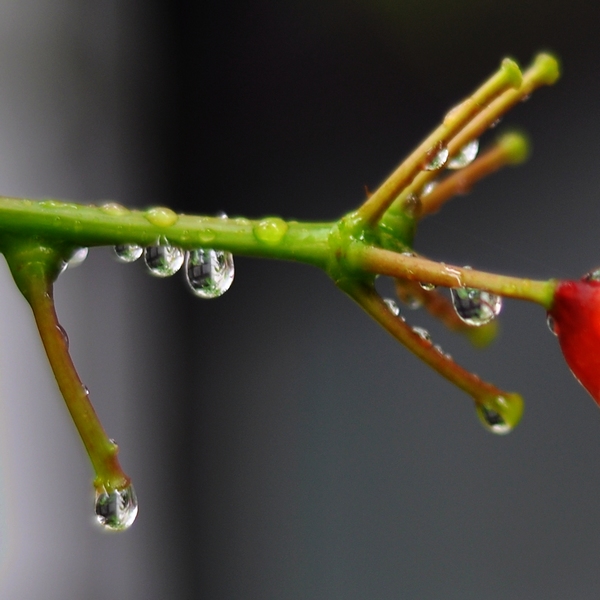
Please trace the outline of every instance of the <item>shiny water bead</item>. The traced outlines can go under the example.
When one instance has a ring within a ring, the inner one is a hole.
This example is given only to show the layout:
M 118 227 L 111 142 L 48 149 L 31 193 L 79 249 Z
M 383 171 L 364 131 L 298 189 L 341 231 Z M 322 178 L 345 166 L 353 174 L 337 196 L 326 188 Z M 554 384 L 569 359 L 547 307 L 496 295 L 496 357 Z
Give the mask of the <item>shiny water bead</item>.
M 479 148 L 479 139 L 474 139 L 461 148 L 457 154 L 448 161 L 447 166 L 448 169 L 454 169 L 454 170 L 463 168 L 470 164 L 476 158 Z
M 70 257 L 66 263 L 66 268 L 74 268 L 80 266 L 84 262 L 88 255 L 88 247 L 82 247 L 74 250 Z
M 127 530 L 134 522 L 138 512 L 138 503 L 134 488 L 131 485 L 122 490 L 115 490 L 109 493 L 102 491 L 96 493 L 95 508 L 95 512 L 98 523 L 106 529 L 116 531 Z
M 432 283 L 426 282 L 419 282 L 420 287 L 424 290 L 427 291 L 432 291 L 436 289 L 436 285 Z
M 185 264 L 185 274 L 187 283 L 194 294 L 200 298 L 207 299 L 219 297 L 229 289 L 233 281 L 235 272 L 233 256 L 230 252 L 218 250 L 200 248 L 186 253 Z
M 431 337 L 429 333 L 426 329 L 419 327 L 416 326 L 412 328 L 413 332 L 419 336 L 422 339 L 429 342 L 431 341 Z
M 556 336 L 557 334 L 555 327 L 555 322 L 553 317 L 549 314 L 547 316 L 546 323 L 551 333 Z
M 167 245 L 159 245 L 146 248 L 144 254 L 144 259 L 149 272 L 156 277 L 167 277 L 176 273 L 182 267 L 184 260 L 184 252 L 179 248 Z
M 140 258 L 145 250 L 141 246 L 134 244 L 122 244 L 114 246 L 114 253 L 117 260 L 123 263 L 130 263 L 134 262 Z
M 423 187 L 421 194 L 421 196 L 425 196 L 432 192 L 436 187 L 437 187 L 438 183 L 437 181 L 431 181 L 426 184 Z
M 583 281 L 600 281 L 600 268 L 589 272 L 583 277 Z
M 424 166 L 424 170 L 429 171 L 433 171 L 441 169 L 446 163 L 448 159 L 449 152 L 447 146 L 439 146 L 435 149 L 431 149 L 432 156 Z
M 462 321 L 473 326 L 482 326 L 494 319 L 500 313 L 502 306 L 502 299 L 500 296 L 473 288 L 466 288 L 452 288 L 451 293 L 452 303 L 457 314 Z
M 502 395 L 494 396 L 475 402 L 476 413 L 482 423 L 487 430 L 493 433 L 502 435 L 511 432 L 521 419 L 524 407 L 523 398 L 518 394 L 511 393 Z
M 397 304 L 394 299 L 388 298 L 383 299 L 383 301 L 386 305 L 389 311 L 395 316 L 399 316 L 400 312 L 400 310 Z

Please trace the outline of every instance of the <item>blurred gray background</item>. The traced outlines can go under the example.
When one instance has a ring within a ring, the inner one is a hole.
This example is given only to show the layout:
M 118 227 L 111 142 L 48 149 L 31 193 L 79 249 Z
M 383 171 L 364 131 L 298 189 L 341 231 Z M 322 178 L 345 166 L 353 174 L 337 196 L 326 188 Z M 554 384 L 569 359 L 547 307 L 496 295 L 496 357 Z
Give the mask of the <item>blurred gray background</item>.
M 464 365 L 506 389 L 521 391 L 527 402 L 523 423 L 508 437 L 493 437 L 478 424 L 470 400 L 407 353 L 314 269 L 238 258 L 235 284 L 222 299 L 202 302 L 187 292 L 180 276 L 158 281 L 146 275 L 141 265 L 117 265 L 107 249 L 99 249 L 78 269 L 63 274 L 56 286 L 58 312 L 70 336 L 72 353 L 107 430 L 120 443 L 122 464 L 134 480 L 141 510 L 131 531 L 108 536 L 92 524 L 91 469 L 49 371 L 30 313 L 2 265 L 0 329 L 0 597 L 10 600 L 189 599 L 597 599 L 600 581 L 600 411 L 570 375 L 540 308 L 507 300 L 497 343 L 478 352 L 415 312 L 407 315 Z M 541 90 L 506 116 L 501 127 L 520 126 L 532 136 L 533 156 L 527 165 L 497 174 L 422 224 L 417 249 L 438 260 L 537 278 L 578 276 L 600 263 L 600 7 L 586 0 L 433 1 L 341 0 L 215 2 L 104 0 L 0 0 L 0 194 L 93 201 L 109 199 L 133 206 L 165 204 L 186 212 L 331 220 L 358 204 L 438 121 L 443 114 L 511 55 L 526 65 L 538 50 L 551 49 L 561 58 L 564 74 L 555 88 Z

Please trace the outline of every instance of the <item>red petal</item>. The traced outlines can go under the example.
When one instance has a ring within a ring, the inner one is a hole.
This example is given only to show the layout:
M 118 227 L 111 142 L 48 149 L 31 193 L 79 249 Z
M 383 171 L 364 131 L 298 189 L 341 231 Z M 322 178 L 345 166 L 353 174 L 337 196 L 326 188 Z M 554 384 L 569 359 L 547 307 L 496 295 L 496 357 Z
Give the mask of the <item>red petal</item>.
M 590 280 L 566 281 L 559 283 L 555 293 L 553 304 L 549 312 L 554 321 L 554 330 L 558 338 L 565 360 L 576 378 L 600 405 L 600 281 Z

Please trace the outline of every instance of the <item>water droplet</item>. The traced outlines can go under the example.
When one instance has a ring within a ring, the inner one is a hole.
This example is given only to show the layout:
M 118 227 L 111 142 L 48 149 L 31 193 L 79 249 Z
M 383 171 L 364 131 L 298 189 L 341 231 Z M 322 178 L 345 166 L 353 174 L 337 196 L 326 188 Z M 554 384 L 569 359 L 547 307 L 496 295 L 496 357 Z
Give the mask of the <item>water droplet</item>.
M 468 165 L 476 158 L 479 148 L 479 139 L 474 139 L 461 148 L 457 154 L 448 161 L 447 168 L 450 169 L 460 169 Z
M 549 314 L 548 313 L 546 321 L 548 328 L 552 334 L 556 336 L 557 335 L 555 323 L 554 318 Z
M 524 407 L 523 398 L 518 394 L 513 393 L 483 398 L 485 399 L 475 401 L 476 412 L 484 427 L 493 433 L 500 434 L 506 434 L 512 431 L 521 419 Z
M 600 281 L 600 268 L 590 271 L 590 272 L 583 276 L 582 280 L 585 281 Z
M 95 508 L 95 512 L 98 523 L 105 528 L 109 530 L 118 531 L 128 529 L 134 522 L 138 512 L 138 503 L 134 488 L 131 485 L 122 490 L 115 490 L 109 493 L 104 490 L 96 493 Z
M 88 248 L 84 247 L 75 249 L 66 263 L 66 267 L 71 269 L 80 266 L 84 262 L 88 255 Z
M 441 169 L 446 163 L 448 158 L 449 152 L 447 147 L 441 144 L 437 144 L 434 148 L 430 149 L 427 155 L 427 161 L 424 167 L 424 170 L 429 171 L 433 171 Z
M 130 210 L 124 206 L 115 202 L 109 202 L 100 206 L 99 209 L 106 214 L 113 216 L 123 216 L 129 214 Z
M 115 256 L 117 260 L 123 263 L 131 263 L 139 259 L 143 255 L 144 250 L 141 246 L 134 244 L 121 244 L 114 247 Z
M 421 194 L 423 196 L 425 196 L 432 192 L 438 184 L 438 182 L 436 181 L 431 181 L 426 184 L 423 187 Z
M 37 203 L 40 208 L 47 208 L 51 209 L 54 208 L 59 208 L 62 206 L 60 202 L 53 200 L 42 200 Z
M 146 248 L 144 254 L 144 259 L 149 272 L 156 277 L 167 277 L 172 275 L 180 269 L 184 261 L 184 252 L 179 248 L 168 245 L 159 245 Z
M 253 230 L 254 234 L 259 241 L 269 245 L 275 245 L 279 243 L 285 235 L 288 229 L 288 224 L 283 220 L 276 217 L 263 219 L 255 224 Z
M 500 296 L 473 288 L 451 288 L 451 292 L 452 302 L 457 314 L 461 320 L 470 325 L 475 326 L 481 326 L 491 321 L 500 313 L 502 306 L 502 299 Z
M 67 349 L 69 348 L 69 340 L 68 335 L 65 329 L 59 324 L 55 325 L 59 333 L 62 338 Z
M 497 118 L 490 126 L 490 129 L 494 129 L 495 128 L 500 124 L 501 120 L 501 118 Z
M 419 197 L 415 194 L 410 194 L 404 201 L 402 207 L 404 213 L 410 217 L 415 218 L 419 217 L 421 213 L 422 207 L 422 203 Z
M 186 280 L 190 288 L 195 295 L 201 298 L 207 299 L 219 297 L 229 289 L 234 279 L 234 261 L 231 253 L 225 251 L 199 248 L 186 253 L 185 264 L 185 270 Z
M 431 337 L 429 333 L 426 329 L 419 327 L 416 326 L 412 328 L 413 332 L 419 336 L 422 339 L 426 341 L 431 342 Z
M 436 285 L 432 283 L 426 282 L 420 282 L 419 284 L 422 289 L 426 291 L 432 291 L 436 289 Z
M 145 211 L 144 216 L 150 223 L 159 227 L 169 227 L 175 224 L 178 219 L 178 215 L 172 209 L 165 207 L 153 207 Z
M 400 310 L 397 304 L 394 299 L 388 298 L 383 299 L 383 301 L 386 305 L 389 311 L 395 316 L 399 316 L 400 312 Z

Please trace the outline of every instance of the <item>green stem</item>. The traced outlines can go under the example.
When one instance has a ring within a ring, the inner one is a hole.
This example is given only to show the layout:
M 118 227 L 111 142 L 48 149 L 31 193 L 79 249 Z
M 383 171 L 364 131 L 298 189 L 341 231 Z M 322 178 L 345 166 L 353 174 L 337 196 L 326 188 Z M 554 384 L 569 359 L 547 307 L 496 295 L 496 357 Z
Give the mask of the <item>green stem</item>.
M 358 271 L 365 271 L 382 275 L 433 284 L 449 288 L 466 287 L 479 289 L 503 296 L 538 303 L 547 310 L 550 308 L 557 283 L 555 280 L 541 281 L 494 274 L 456 266 L 448 265 L 423 258 L 396 253 L 354 242 L 348 248 L 346 254 L 347 264 Z
M 478 402 L 483 402 L 490 397 L 503 396 L 507 394 L 492 384 L 483 381 L 477 376 L 467 371 L 442 352 L 435 348 L 431 341 L 422 338 L 403 320 L 391 313 L 381 298 L 372 287 L 362 284 L 351 284 L 342 288 L 371 316 L 385 329 L 419 358 L 425 362 L 441 375 L 470 395 Z
M 37 236 L 49 242 L 73 247 L 84 246 L 88 247 L 124 244 L 135 244 L 146 246 L 166 243 L 186 249 L 205 247 L 231 251 L 236 254 L 299 261 L 322 267 L 326 264 L 330 250 L 328 240 L 333 223 L 304 223 L 273 218 L 254 220 L 242 218 L 226 218 L 179 215 L 167 208 L 153 208 L 145 211 L 131 210 L 114 203 L 97 206 L 90 206 L 54 201 L 39 201 L 0 197 L 0 244 L 5 235 Z
M 41 339 L 59 388 L 91 461 L 96 474 L 95 487 L 110 492 L 117 489 L 125 489 L 130 483 L 130 479 L 123 471 L 117 459 L 118 447 L 106 434 L 90 401 L 88 391 L 79 378 L 68 351 L 68 340 L 64 331 L 60 325 L 54 307 L 52 281 L 56 275 L 61 258 L 60 254 L 46 247 L 37 248 L 22 246 L 18 252 L 14 246 L 4 253 L 18 285 L 31 306 Z

